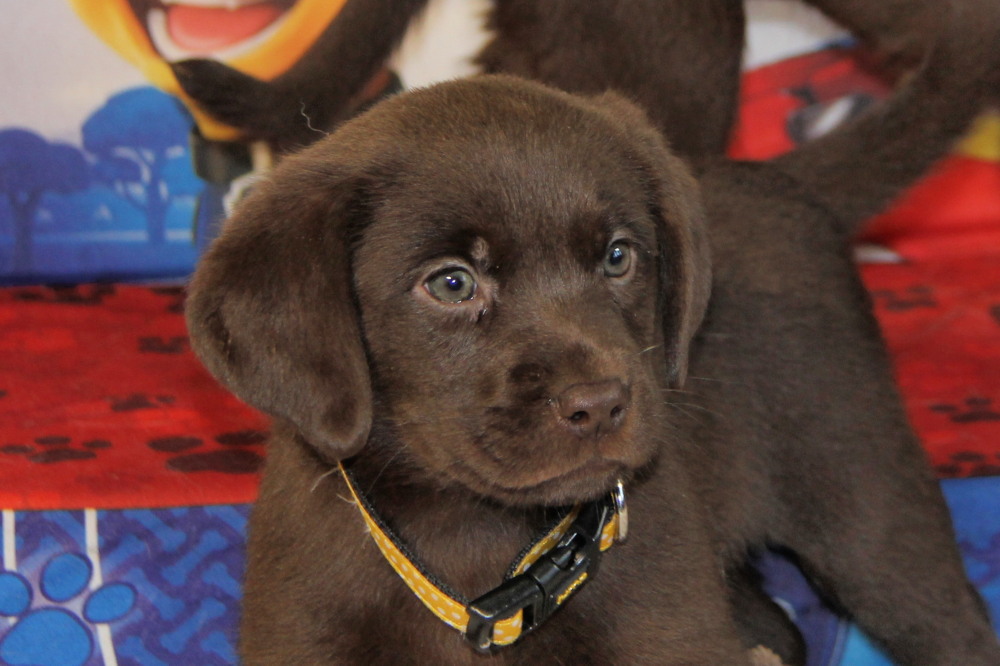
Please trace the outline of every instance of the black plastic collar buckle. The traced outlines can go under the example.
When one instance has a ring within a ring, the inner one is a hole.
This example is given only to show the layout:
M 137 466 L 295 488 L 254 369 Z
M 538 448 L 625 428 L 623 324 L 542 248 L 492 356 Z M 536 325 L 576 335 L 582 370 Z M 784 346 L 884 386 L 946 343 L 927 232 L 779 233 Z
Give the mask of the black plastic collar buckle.
M 470 619 L 464 636 L 479 652 L 487 654 L 494 652 L 498 647 L 492 641 L 494 627 L 497 623 L 511 618 L 523 609 L 521 636 L 543 624 L 573 593 L 597 573 L 601 555 L 600 543 L 602 530 L 612 509 L 604 501 L 587 504 L 556 545 L 540 557 L 522 573 L 509 579 L 499 586 L 471 602 L 466 608 Z

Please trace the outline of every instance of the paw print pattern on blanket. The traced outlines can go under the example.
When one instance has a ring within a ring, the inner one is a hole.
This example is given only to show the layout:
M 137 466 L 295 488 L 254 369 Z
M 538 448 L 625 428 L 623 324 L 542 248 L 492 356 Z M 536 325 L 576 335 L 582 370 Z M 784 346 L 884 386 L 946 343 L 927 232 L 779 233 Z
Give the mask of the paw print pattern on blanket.
M 114 396 L 109 398 L 111 411 L 114 412 L 130 412 L 145 409 L 157 409 L 167 406 L 173 405 L 176 401 L 175 396 L 163 395 L 153 396 L 141 393 L 134 393 L 126 396 Z
M 188 339 L 187 336 L 144 336 L 139 338 L 138 343 L 138 350 L 142 353 L 168 354 L 178 355 L 183 353 L 189 349 Z
M 933 308 L 938 305 L 931 287 L 924 285 L 917 285 L 898 290 L 880 289 L 871 292 L 872 297 L 889 311 L 906 311 L 918 308 Z
M 183 314 L 186 295 L 186 289 L 183 287 L 166 286 L 168 287 L 155 287 L 150 289 L 151 292 L 167 299 L 167 303 L 165 309 L 168 312 L 175 314 Z
M 945 414 L 955 423 L 970 423 L 988 421 L 1000 421 L 1000 411 L 994 410 L 992 398 L 970 397 L 965 400 L 964 409 L 952 404 L 936 404 L 929 407 L 932 411 Z
M 149 441 L 147 445 L 156 452 L 184 455 L 174 455 L 166 461 L 167 469 L 186 473 L 211 471 L 229 474 L 252 474 L 258 472 L 263 463 L 263 455 L 249 448 L 265 444 L 268 437 L 268 433 L 254 430 L 245 430 L 220 434 L 214 440 L 224 448 L 204 451 L 205 442 L 201 437 L 189 436 L 176 436 L 157 438 Z
M 81 554 L 63 553 L 52 558 L 42 569 L 38 592 L 40 598 L 33 604 L 35 594 L 29 582 L 19 574 L 7 571 L 0 572 L 0 616 L 7 616 L 13 623 L 0 637 L 0 663 L 16 666 L 83 666 L 93 654 L 95 643 L 93 625 L 112 622 L 126 616 L 136 603 L 136 592 L 132 586 L 124 583 L 108 583 L 84 594 L 91 580 L 93 572 L 91 562 Z
M 100 284 L 27 288 L 19 289 L 14 292 L 14 298 L 18 301 L 87 306 L 100 306 L 106 299 L 115 295 L 116 289 L 114 285 Z
M 985 454 L 973 451 L 960 451 L 949 456 L 947 461 L 934 467 L 940 477 L 945 478 L 978 477 L 1000 476 L 1000 454 L 995 454 L 991 457 Z
M 85 460 L 96 458 L 98 450 L 112 448 L 112 443 L 105 439 L 92 439 L 75 444 L 71 437 L 59 435 L 48 435 L 35 438 L 33 444 L 29 445 L 13 443 L 0 444 L 0 454 L 24 456 L 33 463 L 46 464 Z

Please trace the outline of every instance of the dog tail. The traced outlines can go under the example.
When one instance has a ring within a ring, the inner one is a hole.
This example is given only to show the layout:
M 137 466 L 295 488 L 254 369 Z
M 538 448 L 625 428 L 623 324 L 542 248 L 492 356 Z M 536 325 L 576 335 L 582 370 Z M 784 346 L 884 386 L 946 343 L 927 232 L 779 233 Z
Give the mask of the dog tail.
M 890 99 L 848 124 L 773 161 L 773 166 L 804 185 L 833 215 L 839 230 L 846 236 L 852 236 L 868 218 L 882 211 L 953 147 L 979 114 L 1000 101 L 1000 3 L 996 0 L 949 0 L 939 35 L 920 68 Z

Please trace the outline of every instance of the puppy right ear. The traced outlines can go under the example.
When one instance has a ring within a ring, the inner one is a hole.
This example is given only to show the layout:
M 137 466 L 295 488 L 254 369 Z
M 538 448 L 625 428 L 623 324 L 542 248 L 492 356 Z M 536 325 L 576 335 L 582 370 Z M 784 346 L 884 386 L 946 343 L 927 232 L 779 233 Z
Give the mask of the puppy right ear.
M 354 455 L 367 441 L 372 419 L 372 389 L 352 287 L 350 237 L 366 218 L 360 180 L 332 163 L 295 157 L 286 160 L 244 200 L 199 264 L 191 284 L 185 313 L 193 348 L 210 372 L 243 401 L 271 415 L 291 422 L 325 458 L 335 461 Z
M 669 384 L 674 389 L 683 385 L 687 375 L 690 347 L 707 311 L 712 282 L 712 268 L 705 216 L 698 182 L 686 164 L 672 153 L 664 137 L 653 126 L 641 109 L 615 92 L 608 92 L 589 100 L 591 104 L 604 114 L 610 124 L 617 129 L 634 152 L 634 157 L 649 191 L 649 208 L 658 221 L 657 236 L 659 244 L 660 310 L 665 349 L 669 365 L 667 369 Z

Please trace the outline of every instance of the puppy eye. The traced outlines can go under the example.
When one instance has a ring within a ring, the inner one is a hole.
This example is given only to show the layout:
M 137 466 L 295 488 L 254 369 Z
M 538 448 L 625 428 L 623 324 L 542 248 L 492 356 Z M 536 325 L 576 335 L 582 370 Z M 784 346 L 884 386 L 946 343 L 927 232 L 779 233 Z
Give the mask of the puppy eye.
M 460 268 L 451 268 L 436 274 L 426 281 L 425 288 L 430 295 L 441 302 L 457 304 L 472 299 L 475 295 L 477 283 L 469 272 Z
M 628 244 L 623 241 L 616 241 L 610 245 L 605 256 L 603 266 L 604 272 L 606 276 L 615 278 L 623 276 L 628 273 L 632 263 L 632 251 Z

